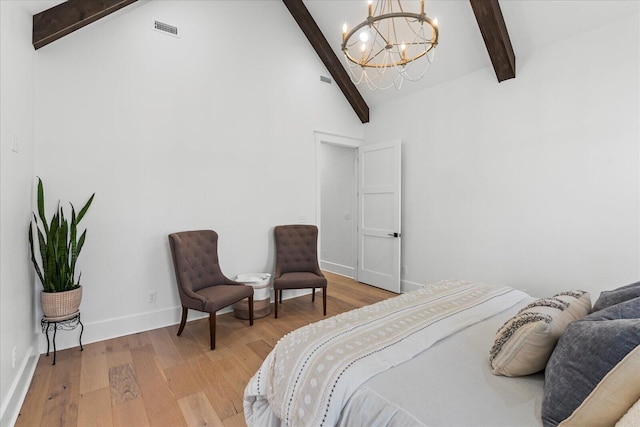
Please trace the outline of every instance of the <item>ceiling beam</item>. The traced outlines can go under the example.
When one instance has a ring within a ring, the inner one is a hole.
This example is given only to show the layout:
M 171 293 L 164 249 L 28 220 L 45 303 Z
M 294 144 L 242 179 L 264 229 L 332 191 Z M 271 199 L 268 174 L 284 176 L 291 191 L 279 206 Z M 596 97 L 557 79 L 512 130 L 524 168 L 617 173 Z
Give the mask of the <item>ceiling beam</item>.
M 74 31 L 100 19 L 128 5 L 133 3 L 138 0 L 70 0 L 32 16 L 33 17 L 33 25 L 32 42 L 35 49 L 38 49 L 48 44 L 69 34 Z
M 350 78 L 347 72 L 334 52 L 305 5 L 302 0 L 283 0 L 283 2 L 313 47 L 335 81 L 360 119 L 362 123 L 369 123 L 369 108 L 365 101 Z
M 515 56 L 498 0 L 470 0 L 471 5 L 481 32 L 495 72 L 499 82 L 516 77 L 516 63 Z

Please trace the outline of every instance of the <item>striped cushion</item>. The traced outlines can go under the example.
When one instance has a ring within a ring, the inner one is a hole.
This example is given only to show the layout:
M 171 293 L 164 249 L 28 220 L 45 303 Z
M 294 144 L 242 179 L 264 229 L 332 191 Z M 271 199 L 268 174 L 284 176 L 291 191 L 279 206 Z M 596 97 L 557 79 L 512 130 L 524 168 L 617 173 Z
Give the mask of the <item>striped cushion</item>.
M 520 310 L 518 314 L 507 321 L 497 332 L 494 344 L 490 352 L 490 361 L 493 375 L 516 376 L 528 375 L 543 370 L 557 342 L 569 323 L 583 317 L 588 314 L 591 308 L 590 295 L 584 291 L 577 290 L 557 294 L 550 298 L 539 299 Z

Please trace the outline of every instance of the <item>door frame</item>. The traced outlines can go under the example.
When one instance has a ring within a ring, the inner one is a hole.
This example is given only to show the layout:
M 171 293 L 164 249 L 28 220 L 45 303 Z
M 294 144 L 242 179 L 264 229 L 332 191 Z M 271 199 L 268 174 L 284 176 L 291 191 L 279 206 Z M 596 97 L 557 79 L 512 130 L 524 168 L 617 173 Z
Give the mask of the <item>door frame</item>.
M 321 168 L 319 163 L 321 158 L 321 150 L 323 144 L 332 145 L 349 148 L 356 150 L 356 164 L 354 164 L 356 180 L 353 190 L 356 197 L 356 203 L 354 215 L 356 219 L 359 211 L 358 195 L 357 195 L 359 180 L 357 167 L 359 147 L 363 145 L 364 139 L 346 136 L 320 131 L 314 131 L 316 164 L 316 211 L 317 227 L 321 230 L 322 205 L 321 194 Z M 357 232 L 357 223 L 352 232 L 352 241 L 355 242 L 353 249 L 353 258 L 356 264 L 353 269 L 354 280 L 358 280 L 358 264 L 357 266 L 359 252 Z M 322 253 L 321 238 L 318 238 L 318 252 L 320 256 L 322 260 Z

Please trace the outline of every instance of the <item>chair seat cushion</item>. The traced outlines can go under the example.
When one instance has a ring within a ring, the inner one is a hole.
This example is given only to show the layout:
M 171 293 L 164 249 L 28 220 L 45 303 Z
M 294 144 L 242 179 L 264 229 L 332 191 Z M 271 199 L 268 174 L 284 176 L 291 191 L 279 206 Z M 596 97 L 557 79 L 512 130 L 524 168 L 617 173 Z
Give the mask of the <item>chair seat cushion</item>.
M 195 292 L 207 299 L 202 310 L 206 312 L 215 312 L 245 298 L 253 295 L 253 289 L 251 286 L 239 285 L 217 285 L 201 289 Z
M 325 277 L 309 272 L 290 272 L 282 274 L 282 275 L 274 280 L 274 289 L 291 289 L 314 288 L 323 288 L 327 286 L 327 281 Z

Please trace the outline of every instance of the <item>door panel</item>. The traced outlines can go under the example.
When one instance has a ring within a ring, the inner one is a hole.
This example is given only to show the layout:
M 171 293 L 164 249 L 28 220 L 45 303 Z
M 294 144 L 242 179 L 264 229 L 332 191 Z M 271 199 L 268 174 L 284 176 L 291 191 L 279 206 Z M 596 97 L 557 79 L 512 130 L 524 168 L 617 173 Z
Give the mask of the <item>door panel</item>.
M 358 243 L 359 256 L 358 265 L 358 281 L 399 293 L 400 286 L 401 214 L 400 208 L 401 196 L 401 142 L 397 140 L 382 143 L 363 146 L 359 148 L 359 200 Z

